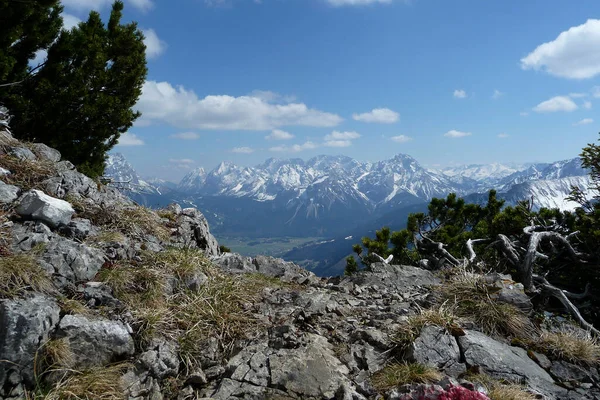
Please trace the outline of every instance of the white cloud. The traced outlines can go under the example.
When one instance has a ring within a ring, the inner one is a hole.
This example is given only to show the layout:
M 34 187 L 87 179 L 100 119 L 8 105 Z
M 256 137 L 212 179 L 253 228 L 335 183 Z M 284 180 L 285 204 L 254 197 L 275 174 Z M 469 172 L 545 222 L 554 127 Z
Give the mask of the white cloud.
M 140 146 L 145 144 L 143 140 L 136 135 L 132 133 L 125 133 L 121 135 L 120 136 L 118 140 L 117 146 Z
M 497 135 L 497 137 L 502 139 L 510 137 L 509 136 L 509 135 L 505 133 L 501 133 Z
M 61 15 L 63 19 L 63 28 L 67 30 L 71 30 L 71 29 L 79 24 L 79 23 L 83 21 L 79 18 L 73 15 L 66 13 L 63 12 Z
M 129 0 L 128 2 L 130 3 L 139 10 L 144 12 L 148 11 L 154 7 L 152 0 Z
M 574 126 L 578 126 L 591 124 L 595 121 L 594 120 L 590 118 L 586 118 L 579 121 L 578 122 L 573 124 Z
M 464 132 L 455 130 L 451 130 L 444 134 L 445 137 L 455 138 L 459 138 L 463 137 L 470 136 L 473 134 L 469 132 Z
M 249 147 L 236 147 L 232 149 L 231 152 L 241 154 L 249 154 L 254 152 L 254 149 L 253 149 Z
M 529 113 L 527 112 L 520 112 L 520 116 L 525 117 L 529 115 Z
M 157 58 L 159 56 L 166 50 L 167 46 L 166 42 L 160 39 L 156 33 L 153 29 L 142 30 L 145 37 L 144 42 L 146 46 L 146 54 L 149 59 Z
M 303 144 L 297 144 L 289 146 L 285 145 L 278 146 L 274 147 L 271 147 L 269 150 L 273 152 L 300 152 L 302 151 L 314 149 L 318 147 L 316 144 L 310 141 L 308 141 Z
M 361 136 L 359 133 L 352 131 L 338 132 L 340 131 L 333 131 L 332 133 L 325 136 L 324 139 L 327 140 L 350 140 L 360 138 Z
M 184 159 L 169 159 L 169 162 L 175 164 L 194 164 L 195 162 L 194 160 L 190 159 L 182 158 Z
M 539 104 L 533 108 L 534 111 L 539 113 L 560 112 L 558 111 L 570 112 L 576 110 L 578 107 L 573 100 L 566 96 L 556 96 Z
M 592 102 L 590 101 L 585 101 L 582 105 L 583 108 L 588 110 L 592 108 Z
M 328 4 L 338 7 L 343 6 L 362 6 L 374 4 L 389 4 L 393 3 L 393 0 L 326 0 Z
M 195 164 L 195 160 L 189 159 L 184 158 L 182 159 L 169 159 L 169 163 L 173 166 L 180 169 L 189 170 L 193 168 L 193 164 Z
M 265 136 L 265 139 L 270 140 L 289 140 L 295 137 L 291 134 L 285 131 L 277 129 L 273 129 L 275 130 L 272 130 L 271 134 L 267 136 Z
M 581 79 L 592 78 L 600 73 L 600 54 L 597 50 L 600 46 L 600 19 L 590 19 L 582 25 L 573 27 L 563 32 L 554 40 L 540 45 L 528 55 L 520 60 L 522 69 L 542 70 L 554 76 L 572 79 Z
M 350 140 L 329 140 L 324 143 L 324 146 L 329 147 L 349 147 L 352 145 L 352 141 Z
M 496 89 L 495 89 L 492 96 L 492 99 L 497 99 L 503 96 L 504 94 L 504 93 Z
M 457 98 L 462 99 L 467 97 L 467 93 L 464 90 L 460 89 L 456 89 L 453 94 L 454 97 Z
M 195 140 L 199 138 L 200 136 L 199 134 L 192 132 L 181 132 L 183 133 L 179 133 L 171 135 L 170 137 L 185 140 Z
M 296 97 L 292 95 L 282 95 L 278 93 L 272 91 L 258 90 L 254 90 L 248 95 L 251 97 L 255 97 L 269 103 L 290 103 L 296 101 Z
M 396 142 L 399 143 L 404 143 L 412 140 L 412 138 L 405 135 L 399 135 L 391 138 L 391 140 Z
M 382 123 L 389 124 L 394 123 L 398 121 L 400 117 L 399 113 L 396 112 L 388 108 L 376 108 L 369 112 L 358 114 L 353 114 L 353 119 L 359 121 L 370 123 Z
M 309 108 L 302 103 L 272 104 L 258 97 L 248 96 L 235 97 L 227 95 L 210 95 L 201 99 L 192 91 L 181 86 L 175 87 L 167 82 L 146 81 L 143 87 L 143 91 L 140 100 L 135 107 L 143 113 L 141 119 L 142 123 L 157 122 L 164 122 L 177 127 L 185 129 L 253 130 L 269 130 L 284 126 L 297 126 L 330 127 L 338 125 L 343 119 L 335 114 Z

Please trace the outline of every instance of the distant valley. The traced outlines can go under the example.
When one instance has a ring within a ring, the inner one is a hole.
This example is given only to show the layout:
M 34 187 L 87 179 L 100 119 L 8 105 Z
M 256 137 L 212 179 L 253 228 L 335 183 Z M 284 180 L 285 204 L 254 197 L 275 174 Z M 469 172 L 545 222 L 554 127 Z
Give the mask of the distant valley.
M 546 207 L 572 210 L 576 204 L 564 200 L 573 185 L 586 189 L 589 184 L 588 172 L 581 167 L 579 158 L 548 163 L 534 163 L 523 165 L 471 165 L 435 170 L 424 168 L 412 157 L 401 153 L 391 159 L 372 163 L 364 163 L 345 156 L 319 156 L 308 160 L 296 159 L 271 159 L 254 167 L 242 167 L 229 163 L 222 163 L 216 168 L 208 172 L 200 168 L 191 171 L 178 183 L 154 179 L 142 179 L 121 154 L 113 154 L 108 160 L 105 174 L 113 179 L 113 183 L 139 203 L 152 207 L 162 207 L 174 201 L 198 207 L 206 216 L 214 233 L 223 243 L 244 254 L 253 255 L 264 252 L 294 261 L 319 274 L 338 274 L 344 269 L 340 261 L 348 255 L 352 244 L 386 224 L 395 230 L 403 228 L 409 213 L 426 210 L 428 202 L 432 197 L 444 197 L 453 192 L 475 203 L 485 203 L 489 189 L 496 189 L 509 205 L 521 200 L 534 198 L 534 208 Z

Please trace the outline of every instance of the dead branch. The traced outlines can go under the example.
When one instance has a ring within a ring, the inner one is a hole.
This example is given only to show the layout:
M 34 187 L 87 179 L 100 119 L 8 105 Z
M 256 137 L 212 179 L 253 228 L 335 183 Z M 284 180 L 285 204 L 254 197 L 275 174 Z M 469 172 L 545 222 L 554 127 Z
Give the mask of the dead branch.
M 481 239 L 469 239 L 466 244 L 468 252 L 469 252 L 469 262 L 473 262 L 477 256 L 473 248 L 474 245 L 482 243 L 487 243 L 491 240 L 488 238 L 485 238 Z
M 545 278 L 536 275 L 532 277 L 535 282 L 539 284 L 542 289 L 546 291 L 559 300 L 568 311 L 578 322 L 582 327 L 592 333 L 596 338 L 600 337 L 600 332 L 584 319 L 579 311 L 575 305 L 570 301 L 565 292 L 554 286 L 549 283 Z M 587 293 L 587 287 L 586 290 Z
M 566 239 L 566 238 L 556 232 L 533 232 L 530 237 L 528 247 L 523 262 L 518 269 L 521 274 L 523 282 L 522 282 L 526 289 L 533 290 L 532 274 L 533 276 L 533 266 L 538 254 L 537 248 L 542 240 L 556 241 L 563 245 L 569 255 L 573 260 L 581 263 L 586 262 L 581 259 L 583 255 L 577 252 Z

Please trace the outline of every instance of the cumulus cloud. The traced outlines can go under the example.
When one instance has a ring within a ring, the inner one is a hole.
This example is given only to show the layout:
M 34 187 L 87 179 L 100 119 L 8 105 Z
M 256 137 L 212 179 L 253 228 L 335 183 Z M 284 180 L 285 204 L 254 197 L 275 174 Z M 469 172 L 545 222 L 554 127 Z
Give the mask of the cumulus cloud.
M 394 136 L 390 139 L 398 143 L 404 143 L 412 140 L 412 138 L 405 135 L 400 135 L 396 136 Z
M 141 117 L 142 123 L 163 122 L 179 128 L 188 129 L 250 130 L 269 130 L 284 126 L 297 126 L 330 127 L 338 125 L 343 119 L 335 114 L 309 108 L 302 103 L 272 104 L 258 97 L 250 96 L 235 97 L 227 95 L 210 95 L 200 99 L 193 91 L 186 89 L 182 86 L 174 87 L 167 82 L 146 81 L 139 101 L 135 107 L 143 113 Z
M 450 130 L 444 134 L 445 137 L 456 138 L 460 138 L 473 135 L 469 132 L 464 132 L 456 130 Z
M 600 19 L 590 19 L 583 24 L 573 27 L 559 34 L 557 38 L 552 41 L 541 44 L 527 56 L 521 59 L 521 67 L 525 70 L 541 70 L 558 77 L 573 79 L 581 79 L 592 78 L 600 73 L 600 55 L 597 50 L 600 46 Z
M 353 114 L 353 119 L 358 121 L 370 123 L 382 123 L 389 124 L 394 123 L 398 121 L 400 117 L 399 113 L 396 112 L 388 108 L 376 108 L 369 112 L 358 114 Z
M 593 119 L 589 118 L 585 118 L 573 124 L 574 126 L 578 126 L 591 124 L 595 121 Z
M 288 146 L 289 145 L 284 145 L 272 147 L 269 150 L 273 152 L 300 152 L 302 151 L 314 149 L 318 147 L 316 144 L 310 141 L 308 141 L 302 144 L 296 144 Z
M 79 23 L 83 21 L 79 18 L 73 15 L 66 13 L 63 12 L 61 15 L 63 19 L 63 28 L 67 30 L 71 30 L 71 29 L 79 24 Z
M 124 133 L 119 137 L 118 141 L 117 146 L 140 146 L 145 144 L 143 140 L 136 135 L 132 133 Z
M 325 135 L 324 139 L 325 141 L 324 146 L 329 147 L 348 147 L 352 145 L 352 140 L 361 137 L 359 133 L 352 131 L 348 131 L 342 132 L 338 131 L 334 131 L 330 134 Z
M 175 134 L 174 134 L 169 137 L 185 140 L 195 140 L 199 138 L 200 136 L 199 134 L 192 132 L 183 132 Z
M 532 109 L 536 112 L 540 113 L 561 112 L 559 111 L 567 112 L 575 111 L 578 107 L 574 101 L 570 98 L 566 96 L 556 96 L 539 104 Z
M 358 138 L 362 136 L 359 133 L 352 131 L 338 132 L 340 131 L 333 131 L 332 133 L 325 136 L 324 139 L 327 140 L 350 140 Z
M 503 139 L 504 139 L 509 137 L 509 135 L 505 133 L 501 133 L 497 135 L 498 138 Z
M 504 93 L 496 89 L 495 89 L 492 95 L 492 99 L 498 99 L 504 95 Z
M 272 130 L 271 134 L 267 136 L 265 136 L 265 139 L 270 140 L 289 140 L 295 137 L 291 134 L 285 131 L 277 129 L 273 129 L 275 130 Z
M 461 89 L 456 89 L 453 93 L 453 97 L 457 98 L 462 99 L 467 97 L 467 93 L 463 90 Z
M 146 54 L 149 59 L 153 59 L 158 57 L 166 50 L 167 46 L 166 42 L 160 39 L 156 33 L 153 29 L 142 30 L 145 36 L 144 43 L 146 46 Z
M 241 154 L 249 154 L 254 152 L 254 150 L 252 148 L 248 147 L 236 147 L 232 149 L 231 152 Z
M 283 95 L 276 92 L 271 91 L 259 90 L 253 90 L 248 96 L 255 97 L 261 99 L 266 102 L 271 103 L 290 103 L 296 101 L 296 97 L 292 95 Z

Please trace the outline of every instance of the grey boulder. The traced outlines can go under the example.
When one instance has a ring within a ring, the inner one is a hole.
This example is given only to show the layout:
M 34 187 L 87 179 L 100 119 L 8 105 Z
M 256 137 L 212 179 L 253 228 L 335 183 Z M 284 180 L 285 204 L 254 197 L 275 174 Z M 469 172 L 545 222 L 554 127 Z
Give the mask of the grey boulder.
M 9 204 L 16 200 L 18 196 L 20 189 L 16 186 L 7 184 L 1 181 L 0 182 L 0 204 Z
M 186 208 L 181 211 L 176 220 L 177 225 L 177 229 L 172 238 L 173 244 L 178 247 L 187 247 L 198 248 L 204 251 L 207 256 L 216 256 L 220 254 L 218 242 L 210 232 L 208 222 L 202 213 L 198 210 L 194 208 Z
M 74 368 L 79 369 L 85 369 L 104 366 L 110 363 L 124 359 L 134 354 L 134 342 L 126 326 L 120 322 L 102 319 L 89 319 L 80 315 L 67 315 L 61 320 L 57 333 L 57 337 L 65 337 L 74 356 Z
M 40 295 L 28 299 L 6 300 L 0 301 L 0 396 L 8 393 L 1 394 L 3 390 L 9 391 L 22 381 L 27 385 L 33 385 L 35 380 L 34 371 L 34 359 L 37 353 L 48 340 L 49 334 L 59 322 L 60 307 L 52 300 Z
M 65 225 L 69 223 L 75 211 L 69 202 L 49 196 L 42 192 L 34 189 L 25 193 L 20 199 L 16 210 L 18 214 L 24 217 L 42 221 L 51 227 L 55 228 L 61 225 Z
M 58 237 L 47 245 L 45 250 L 42 255 L 41 264 L 46 270 L 56 276 L 61 277 L 65 280 L 73 282 L 80 281 L 88 281 L 93 279 L 104 263 L 105 259 L 102 251 L 68 239 Z
M 455 338 L 448 333 L 445 328 L 434 326 L 427 326 L 422 329 L 419 337 L 416 339 L 408 350 L 407 356 L 411 361 L 442 370 L 451 376 L 457 377 L 462 373 L 466 372 L 466 366 L 461 363 L 461 358 L 460 349 Z
M 61 160 L 61 153 L 57 150 L 50 147 L 42 143 L 35 143 L 31 145 L 31 146 L 34 153 L 42 160 L 56 163 Z

